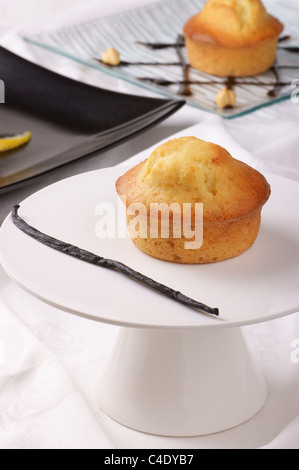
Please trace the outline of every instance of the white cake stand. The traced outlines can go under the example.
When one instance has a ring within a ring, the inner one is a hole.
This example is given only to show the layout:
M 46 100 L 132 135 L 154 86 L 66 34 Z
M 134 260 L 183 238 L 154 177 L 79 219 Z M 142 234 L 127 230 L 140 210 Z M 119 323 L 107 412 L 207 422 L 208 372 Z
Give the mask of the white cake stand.
M 117 273 L 93 266 L 55 251 L 33 240 L 14 226 L 9 215 L 3 225 L 0 234 L 1 263 L 7 274 L 33 295 L 54 306 L 89 319 L 121 326 L 120 333 L 99 386 L 99 402 L 103 410 L 115 420 L 131 428 L 149 433 L 172 436 L 193 436 L 219 432 L 241 424 L 255 415 L 265 403 L 267 392 L 265 381 L 247 347 L 241 331 L 242 326 L 266 321 L 296 312 L 299 307 L 299 222 L 296 205 L 299 197 L 299 184 L 276 176 L 265 175 L 272 186 L 272 195 L 263 212 L 261 231 L 255 245 L 244 254 L 234 259 L 209 265 L 189 266 L 172 264 L 154 259 L 138 251 L 129 238 L 99 239 L 96 234 L 96 224 L 101 220 L 99 203 L 113 204 L 117 216 L 118 201 L 114 187 L 115 179 L 126 170 L 118 167 L 79 175 L 55 184 L 33 195 L 22 203 L 19 214 L 27 223 L 52 236 L 105 257 L 117 259 L 148 276 L 206 304 L 220 309 L 220 318 L 212 317 L 183 306 Z

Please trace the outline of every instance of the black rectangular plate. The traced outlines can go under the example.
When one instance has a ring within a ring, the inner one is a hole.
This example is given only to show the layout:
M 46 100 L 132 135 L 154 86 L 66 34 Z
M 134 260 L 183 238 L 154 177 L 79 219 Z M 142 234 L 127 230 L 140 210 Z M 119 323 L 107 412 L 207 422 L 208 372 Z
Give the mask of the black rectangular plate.
M 182 107 L 185 102 L 180 100 L 171 100 L 151 98 L 118 93 L 91 86 L 62 76 L 30 62 L 1 47 L 0 48 L 0 78 L 5 83 L 5 103 L 0 105 L 0 135 L 20 134 L 26 131 L 31 131 L 33 137 L 29 143 L 15 150 L 0 153 L 0 194 L 16 188 L 55 169 L 100 152 L 119 144 L 162 121 Z

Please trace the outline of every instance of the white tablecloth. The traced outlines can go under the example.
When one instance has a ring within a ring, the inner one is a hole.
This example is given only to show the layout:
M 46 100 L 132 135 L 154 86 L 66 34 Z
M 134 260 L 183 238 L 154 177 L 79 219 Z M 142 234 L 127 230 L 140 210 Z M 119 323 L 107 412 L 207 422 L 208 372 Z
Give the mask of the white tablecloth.
M 26 293 L 12 282 L 0 267 L 0 448 L 102 448 L 106 449 L 165 448 L 299 448 L 299 354 L 295 353 L 299 343 L 299 313 L 286 318 L 244 328 L 244 333 L 256 358 L 260 363 L 268 383 L 269 393 L 266 405 L 258 415 L 243 425 L 216 435 L 190 438 L 172 438 L 152 436 L 128 429 L 114 422 L 100 410 L 97 400 L 97 390 L 100 375 L 119 328 L 81 319 L 50 307 Z M 58 179 L 105 166 L 111 166 L 135 155 L 132 164 L 145 155 L 139 153 L 174 134 L 194 125 L 198 136 L 224 145 L 238 158 L 248 162 L 261 171 L 267 171 L 299 181 L 299 105 L 286 101 L 237 119 L 226 121 L 200 110 L 187 106 L 156 127 L 104 154 L 75 164 L 39 182 L 0 198 L 0 222 L 8 214 L 12 206 L 40 188 Z M 93 0 L 45 0 L 41 3 L 36 0 L 0 0 L 0 44 L 30 60 L 65 75 L 93 85 L 130 93 L 152 95 L 144 90 L 118 80 L 26 43 L 21 39 L 23 35 L 83 21 L 96 16 L 105 16 L 113 12 L 151 1 Z

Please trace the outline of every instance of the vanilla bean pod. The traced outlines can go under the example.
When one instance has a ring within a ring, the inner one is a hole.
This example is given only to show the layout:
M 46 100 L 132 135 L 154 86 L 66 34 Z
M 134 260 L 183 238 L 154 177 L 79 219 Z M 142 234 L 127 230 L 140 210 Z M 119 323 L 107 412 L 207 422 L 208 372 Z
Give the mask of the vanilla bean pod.
M 19 205 L 16 205 L 13 209 L 11 216 L 14 225 L 26 234 L 41 243 L 51 248 L 80 260 L 101 267 L 110 269 L 120 273 L 167 296 L 176 301 L 189 307 L 194 308 L 204 313 L 212 315 L 219 316 L 219 310 L 216 308 L 212 308 L 206 305 L 196 301 L 175 290 L 149 278 L 118 261 L 104 258 L 65 242 L 59 240 L 43 233 L 26 223 L 18 214 Z

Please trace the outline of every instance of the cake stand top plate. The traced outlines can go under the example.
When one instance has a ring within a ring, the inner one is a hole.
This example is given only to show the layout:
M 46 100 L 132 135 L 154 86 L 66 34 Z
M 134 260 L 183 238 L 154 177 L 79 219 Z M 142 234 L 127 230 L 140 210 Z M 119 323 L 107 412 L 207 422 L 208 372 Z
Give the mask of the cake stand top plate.
M 262 322 L 293 313 L 299 310 L 299 221 L 296 204 L 299 198 L 299 184 L 275 175 L 265 175 L 272 187 L 272 196 L 263 209 L 261 230 L 253 247 L 238 257 L 222 262 L 206 265 L 180 265 L 157 260 L 139 251 L 128 237 L 98 239 L 96 227 L 106 214 L 99 212 L 103 202 L 114 208 L 115 214 L 109 227 L 114 221 L 117 229 L 122 225 L 117 221 L 124 216 L 124 209 L 117 196 L 115 189 L 115 180 L 128 169 L 123 166 L 78 175 L 54 184 L 34 194 L 21 203 L 19 214 L 28 223 L 44 233 L 102 256 L 123 262 L 132 268 L 197 300 L 220 310 L 219 318 L 201 313 L 180 304 L 115 272 L 88 264 L 53 250 L 34 240 L 15 227 L 9 215 L 3 224 L 0 233 L 0 253 L 2 266 L 9 276 L 30 293 L 46 302 L 63 310 L 93 320 L 121 326 L 144 328 L 212 328 L 239 326 Z

